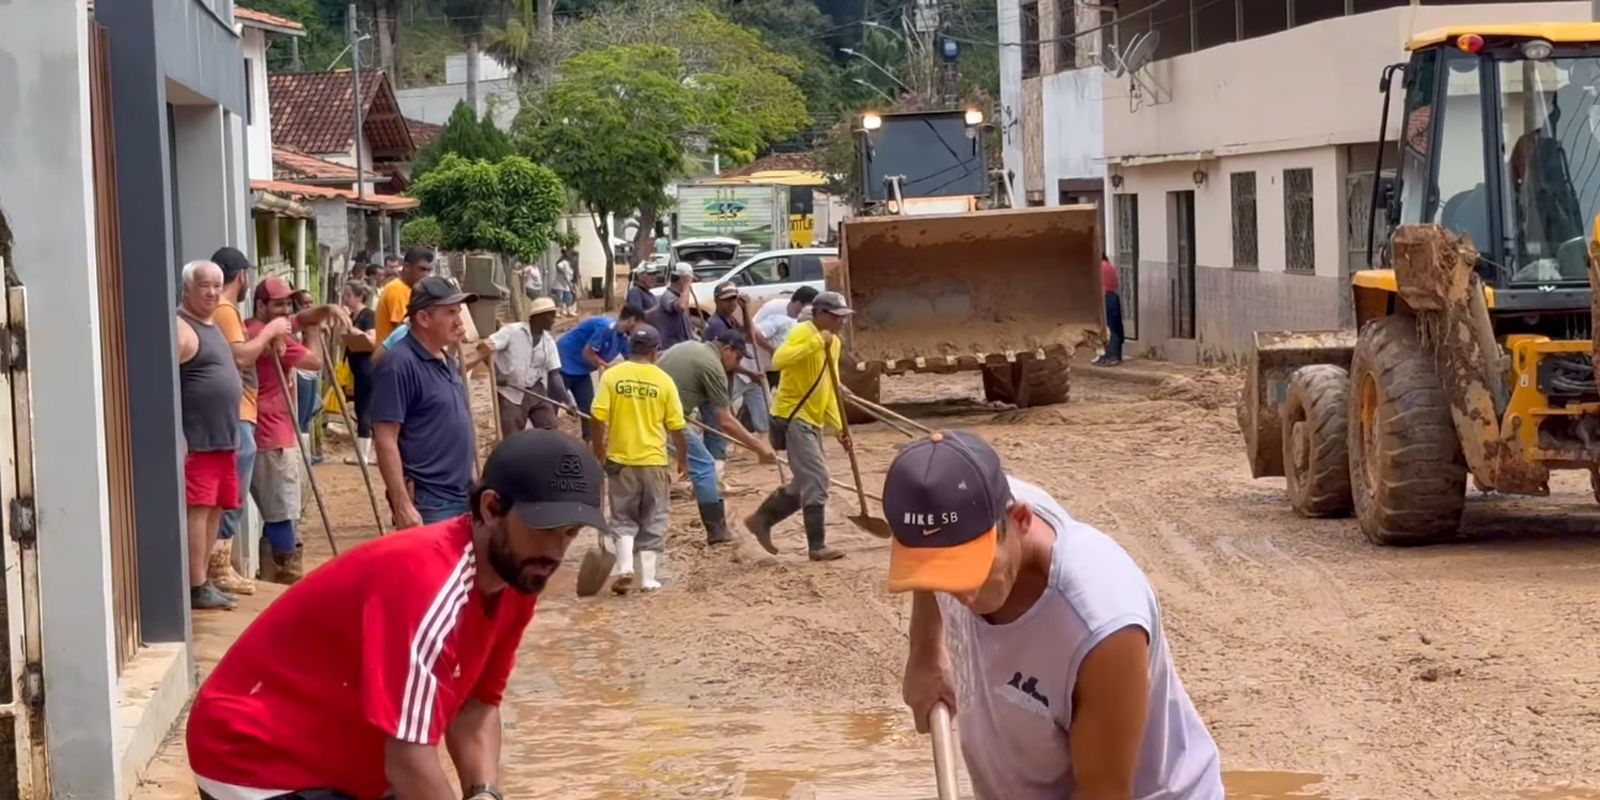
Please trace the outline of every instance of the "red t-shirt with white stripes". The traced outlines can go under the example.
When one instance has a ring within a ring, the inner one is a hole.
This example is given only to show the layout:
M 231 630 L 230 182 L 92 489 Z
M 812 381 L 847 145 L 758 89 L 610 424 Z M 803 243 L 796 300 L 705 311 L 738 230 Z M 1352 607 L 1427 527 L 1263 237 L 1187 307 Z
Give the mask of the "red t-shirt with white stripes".
M 396 533 L 354 548 L 306 576 L 264 611 L 229 650 L 196 695 L 186 732 L 191 767 L 201 782 L 229 789 L 279 790 L 334 789 L 361 799 L 385 795 L 384 745 L 389 738 L 436 746 L 450 721 L 469 699 L 499 705 L 524 630 L 533 617 L 536 599 L 508 589 L 487 596 L 474 585 L 478 567 L 473 549 L 470 516 Z

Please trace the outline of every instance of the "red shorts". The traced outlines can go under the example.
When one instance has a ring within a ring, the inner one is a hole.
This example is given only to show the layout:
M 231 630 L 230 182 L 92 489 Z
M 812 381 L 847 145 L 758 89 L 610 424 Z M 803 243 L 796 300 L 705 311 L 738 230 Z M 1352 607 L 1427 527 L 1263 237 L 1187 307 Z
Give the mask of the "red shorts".
M 213 507 L 232 511 L 240 506 L 240 496 L 237 469 L 237 451 L 189 452 L 185 460 L 186 502 L 188 506 Z

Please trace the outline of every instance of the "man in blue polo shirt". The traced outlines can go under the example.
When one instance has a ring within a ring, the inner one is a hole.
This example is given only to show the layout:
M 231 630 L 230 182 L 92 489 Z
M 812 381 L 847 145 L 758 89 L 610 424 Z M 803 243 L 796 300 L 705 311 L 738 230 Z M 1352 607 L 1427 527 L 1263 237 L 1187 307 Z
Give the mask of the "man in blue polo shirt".
M 465 337 L 464 304 L 477 301 L 477 295 L 460 292 L 443 277 L 425 277 L 414 286 L 407 309 L 411 331 L 375 364 L 371 410 L 377 459 L 396 530 L 442 521 L 468 512 L 468 490 L 472 481 L 474 437 L 466 390 L 457 367 L 445 355 L 446 348 L 459 344 Z
M 628 353 L 627 338 L 643 319 L 644 313 L 635 307 L 626 306 L 617 318 L 602 315 L 590 316 L 558 339 L 557 347 L 560 358 L 562 379 L 574 402 L 585 415 L 590 412 L 595 393 L 592 374 Z M 583 438 L 588 441 L 590 434 L 588 420 L 583 420 L 581 426 Z

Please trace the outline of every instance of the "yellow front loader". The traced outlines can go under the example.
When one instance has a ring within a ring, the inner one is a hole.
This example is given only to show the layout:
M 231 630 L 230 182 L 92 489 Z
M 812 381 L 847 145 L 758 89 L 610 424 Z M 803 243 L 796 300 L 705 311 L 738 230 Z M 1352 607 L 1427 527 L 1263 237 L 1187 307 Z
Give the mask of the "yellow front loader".
M 1409 59 L 1383 71 L 1385 131 L 1394 77 L 1404 76 L 1398 162 L 1386 164 L 1382 141 L 1376 180 L 1367 252 L 1375 268 L 1352 275 L 1355 331 L 1258 332 L 1239 416 L 1254 477 L 1284 476 L 1293 509 L 1309 517 L 1354 513 L 1365 536 L 1379 544 L 1418 544 L 1452 536 L 1459 527 L 1469 473 L 1479 490 L 1545 496 L 1552 469 L 1587 469 L 1600 499 L 1600 396 L 1595 383 L 1593 238 L 1600 205 L 1600 136 L 1590 121 L 1600 115 L 1600 23 L 1463 26 L 1419 35 L 1408 44 Z

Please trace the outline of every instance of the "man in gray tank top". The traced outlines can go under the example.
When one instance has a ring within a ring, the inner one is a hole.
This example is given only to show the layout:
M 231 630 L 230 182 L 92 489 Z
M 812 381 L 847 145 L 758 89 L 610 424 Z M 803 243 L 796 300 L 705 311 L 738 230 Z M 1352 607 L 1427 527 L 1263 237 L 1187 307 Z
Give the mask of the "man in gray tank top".
M 979 800 L 1059 800 L 1063 798 L 1131 798 L 1135 800 L 1219 800 L 1224 797 L 1217 748 L 1179 680 L 1163 632 L 1160 607 L 1146 576 L 1119 545 L 1103 533 L 1074 519 L 1041 489 L 1006 475 L 993 448 L 969 433 L 948 431 L 914 442 L 897 455 L 884 481 L 884 507 L 893 531 L 889 588 L 915 592 L 903 693 L 924 732 L 934 703 L 945 702 L 954 713 L 969 777 Z
M 212 319 L 222 295 L 224 281 L 221 269 L 209 260 L 187 263 L 182 271 L 183 293 L 176 321 L 182 426 L 185 440 L 185 475 L 191 606 L 196 609 L 232 609 L 235 601 L 208 580 L 208 557 L 217 536 L 224 511 L 239 507 L 240 497 L 236 464 L 242 382 L 229 343 Z

